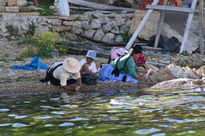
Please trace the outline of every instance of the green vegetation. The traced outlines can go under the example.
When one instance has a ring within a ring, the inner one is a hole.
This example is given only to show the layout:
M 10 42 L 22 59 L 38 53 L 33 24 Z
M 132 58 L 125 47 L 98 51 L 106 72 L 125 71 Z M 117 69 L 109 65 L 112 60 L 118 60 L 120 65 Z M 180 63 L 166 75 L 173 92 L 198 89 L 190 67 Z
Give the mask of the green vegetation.
M 16 40 L 17 39 L 19 38 L 19 31 L 18 27 L 14 27 L 13 25 L 7 25 L 6 29 L 7 27 L 9 34 L 9 36 L 5 37 L 9 40 L 12 40 L 12 38 L 10 37 L 14 36 Z
M 38 47 L 38 49 L 37 54 L 32 53 L 34 54 L 31 55 L 38 55 L 39 57 L 46 58 L 52 57 L 52 54 L 51 54 L 54 49 L 57 49 L 58 50 L 60 55 L 62 55 L 66 53 L 67 51 L 67 47 L 65 45 L 61 45 L 59 46 L 55 45 L 55 42 L 58 40 L 62 39 L 59 33 L 55 32 L 47 31 L 49 32 L 38 33 L 40 34 L 34 34 L 33 36 L 29 35 L 27 35 L 26 39 L 28 43 L 32 43 Z M 26 54 L 32 54 L 28 52 L 21 56 L 29 56 Z
M 122 34 L 123 39 L 122 43 L 128 43 L 129 41 L 129 36 L 126 34 Z
M 7 62 L 9 62 L 10 61 L 9 56 L 8 54 L 4 54 L 6 55 L 0 56 L 0 61 Z
M 20 60 L 18 61 L 23 60 L 23 58 L 27 58 L 36 56 L 37 55 L 34 50 L 34 49 L 27 48 L 20 56 L 21 57 L 16 58 L 16 60 Z
M 40 13 L 41 16 L 50 16 L 54 15 L 55 11 L 54 11 L 48 8 L 52 5 L 53 5 L 54 1 L 55 0 L 38 0 L 38 4 L 40 8 L 44 9 L 44 11 L 40 10 L 35 10 L 36 13 L 36 11 Z M 26 0 L 29 2 L 33 2 L 33 0 Z M 32 10 L 31 12 L 33 12 Z
M 30 25 L 29 23 L 29 29 L 26 35 L 30 35 L 33 36 L 35 34 L 36 26 L 34 22 L 32 20 Z

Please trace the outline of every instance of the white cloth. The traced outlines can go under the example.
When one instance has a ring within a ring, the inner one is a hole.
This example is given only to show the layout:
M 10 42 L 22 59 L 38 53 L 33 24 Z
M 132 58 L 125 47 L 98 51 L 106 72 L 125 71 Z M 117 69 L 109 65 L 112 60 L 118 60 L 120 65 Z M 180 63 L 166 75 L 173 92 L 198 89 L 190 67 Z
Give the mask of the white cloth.
M 61 66 L 60 66 L 54 70 L 53 75 L 55 78 L 60 80 L 61 87 L 62 86 L 66 86 L 67 84 L 67 80 L 72 79 L 76 79 L 81 77 L 80 74 L 80 72 L 76 73 L 70 73 L 65 70 L 62 64 Z M 56 66 L 61 63 L 64 63 L 62 62 L 58 62 L 54 63 L 51 67 L 52 68 Z
M 55 0 L 54 3 L 55 8 L 56 6 L 57 13 L 61 16 L 70 16 L 70 11 L 69 4 L 67 0 Z
M 96 67 L 96 63 L 93 61 L 88 68 L 90 72 L 95 73 L 99 72 L 98 71 Z M 81 68 L 86 62 L 86 58 L 85 58 L 81 60 L 80 62 Z

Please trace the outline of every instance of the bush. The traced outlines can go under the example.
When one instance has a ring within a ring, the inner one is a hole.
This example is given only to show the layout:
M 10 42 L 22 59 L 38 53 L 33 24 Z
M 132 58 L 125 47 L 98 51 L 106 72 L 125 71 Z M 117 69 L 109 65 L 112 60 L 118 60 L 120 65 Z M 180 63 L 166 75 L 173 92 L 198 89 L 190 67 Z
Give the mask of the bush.
M 66 53 L 67 51 L 67 47 L 65 45 L 55 46 L 55 43 L 56 41 L 61 39 L 61 37 L 59 33 L 55 32 L 52 32 L 48 31 L 50 32 L 45 32 L 38 34 L 34 34 L 34 36 L 29 36 L 28 34 L 27 38 L 27 42 L 35 44 L 38 48 L 37 55 L 41 57 L 48 58 L 48 57 L 52 57 L 52 54 L 51 54 L 54 49 L 57 49 L 58 50 L 60 55 L 62 55 Z

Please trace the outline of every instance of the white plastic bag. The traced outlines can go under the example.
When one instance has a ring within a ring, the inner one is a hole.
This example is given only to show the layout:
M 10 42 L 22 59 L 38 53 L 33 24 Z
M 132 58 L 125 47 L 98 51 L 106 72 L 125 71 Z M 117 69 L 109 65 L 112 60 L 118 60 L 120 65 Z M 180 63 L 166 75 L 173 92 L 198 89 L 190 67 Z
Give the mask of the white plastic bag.
M 57 11 L 58 15 L 63 16 L 69 16 L 70 15 L 70 11 L 68 1 L 66 0 L 55 0 L 54 3 L 54 5 Z

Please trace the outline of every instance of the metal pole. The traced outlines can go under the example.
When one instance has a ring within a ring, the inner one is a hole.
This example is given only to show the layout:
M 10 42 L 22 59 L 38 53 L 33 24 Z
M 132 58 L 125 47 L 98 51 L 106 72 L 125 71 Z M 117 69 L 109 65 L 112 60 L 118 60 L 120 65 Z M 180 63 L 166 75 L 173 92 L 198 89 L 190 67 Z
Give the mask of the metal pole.
M 137 29 L 136 30 L 127 44 L 125 48 L 129 50 L 132 46 L 133 43 L 137 37 L 139 33 L 143 27 L 147 20 L 151 14 L 153 10 L 154 9 L 149 9 L 144 17 L 140 23 Z M 159 0 L 154 0 L 152 4 L 152 5 L 156 5 L 157 4 Z
M 184 48 L 188 38 L 188 35 L 191 23 L 193 18 L 194 12 L 193 13 L 189 13 L 189 16 L 188 17 L 186 26 L 185 31 L 183 37 L 182 44 L 180 49 L 180 53 L 182 53 L 184 50 Z M 193 0 L 192 2 L 191 9 L 195 10 L 196 4 L 198 0 Z
M 157 29 L 157 34 L 155 40 L 154 48 L 157 48 L 160 38 L 161 32 L 161 28 L 163 24 L 164 20 L 165 12 L 163 9 L 161 12 L 160 10 L 160 19 Z M 163 5 L 165 6 L 167 4 L 167 0 L 164 0 Z
M 203 21 L 204 16 L 203 9 L 204 11 L 203 4 L 204 6 L 203 0 L 200 0 L 199 7 L 200 14 L 199 25 L 199 34 L 200 38 L 199 36 L 200 40 L 199 42 L 200 48 L 200 52 L 203 56 L 205 51 L 204 42 L 204 29 L 203 31 L 204 27 L 204 19 Z

